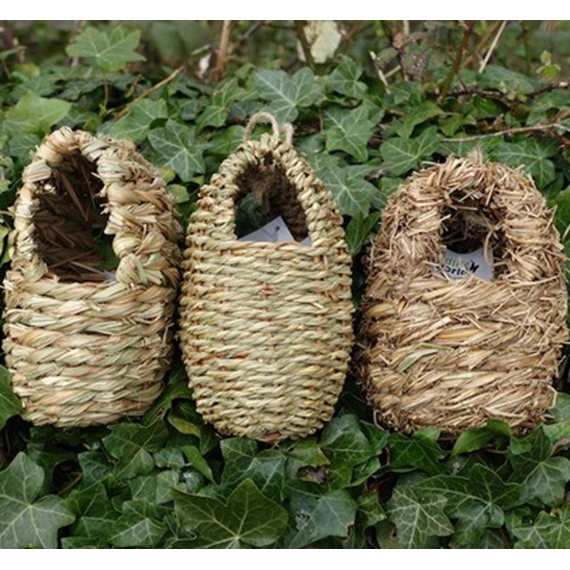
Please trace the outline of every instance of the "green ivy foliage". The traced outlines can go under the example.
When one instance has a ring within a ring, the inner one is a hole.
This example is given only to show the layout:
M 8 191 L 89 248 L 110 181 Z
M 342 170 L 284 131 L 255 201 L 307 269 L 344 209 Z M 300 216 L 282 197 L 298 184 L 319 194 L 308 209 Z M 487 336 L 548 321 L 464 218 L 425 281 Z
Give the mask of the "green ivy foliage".
M 515 439 L 506 425 L 494 420 L 451 441 L 434 430 L 423 430 L 410 437 L 376 428 L 355 379 L 349 377 L 334 418 L 321 432 L 307 439 L 270 446 L 239 438 L 221 439 L 197 414 L 182 366 L 177 359 L 168 375 L 164 394 L 140 422 L 122 422 L 106 428 L 63 430 L 31 427 L 19 418 L 20 403 L 10 390 L 8 371 L 0 367 L 0 547 L 231 548 L 570 548 L 570 409 L 565 363 L 558 383 L 559 399 L 544 426 Z M 460 68 L 445 98 L 438 89 L 449 68 L 434 55 L 428 77 L 383 81 L 369 64 L 344 55 L 314 69 L 300 65 L 288 72 L 273 66 L 243 65 L 214 87 L 172 68 L 146 76 L 139 44 L 140 32 L 123 27 L 85 28 L 66 48 L 72 67 L 61 58 L 36 64 L 15 62 L 13 51 L 1 53 L 3 83 L 0 89 L 0 234 L 3 270 L 9 261 L 6 241 L 11 222 L 9 211 L 30 152 L 52 128 L 67 125 L 131 140 L 162 170 L 185 224 L 196 203 L 198 189 L 241 142 L 248 116 L 261 109 L 295 125 L 295 143 L 331 191 L 345 221 L 347 243 L 355 261 L 355 301 L 365 283 L 359 256 L 377 230 L 386 199 L 413 170 L 480 148 L 489 159 L 502 161 L 531 175 L 556 211 L 556 223 L 564 238 L 570 219 L 570 170 L 568 163 L 570 88 L 551 82 L 557 69 L 543 57 L 548 73 L 520 72 L 490 62 L 482 73 Z M 378 60 L 395 56 L 387 47 Z M 166 32 L 157 26 L 156 39 Z

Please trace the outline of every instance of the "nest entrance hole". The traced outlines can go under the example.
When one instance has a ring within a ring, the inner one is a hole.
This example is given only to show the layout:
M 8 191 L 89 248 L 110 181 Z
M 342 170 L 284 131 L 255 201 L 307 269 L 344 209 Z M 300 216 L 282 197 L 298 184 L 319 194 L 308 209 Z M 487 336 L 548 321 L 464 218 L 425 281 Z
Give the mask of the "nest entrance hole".
M 46 264 L 50 272 L 55 275 L 63 282 L 102 282 L 108 278 L 104 271 L 116 268 L 117 263 L 112 248 L 112 237 L 104 234 L 108 216 L 103 212 L 105 201 L 99 194 L 104 184 L 96 175 L 96 165 L 78 153 L 65 156 L 61 162 L 52 168 L 52 175 L 38 192 L 39 206 L 33 218 L 36 246 L 40 257 Z
M 269 152 L 262 163 L 248 167 L 236 180 L 239 190 L 235 201 L 236 237 L 240 238 L 262 227 L 273 219 L 281 216 L 296 241 L 301 242 L 308 236 L 308 229 L 304 210 L 298 200 L 296 189 L 288 178 L 280 165 L 275 162 L 273 157 Z
M 482 248 L 486 257 L 491 251 L 493 262 L 493 270 L 495 278 L 504 270 L 505 237 L 501 227 L 500 221 L 502 217 L 491 205 L 485 205 L 481 200 L 467 199 L 457 200 L 443 210 L 441 236 L 443 245 L 450 251 L 460 254 L 466 254 L 474 252 Z

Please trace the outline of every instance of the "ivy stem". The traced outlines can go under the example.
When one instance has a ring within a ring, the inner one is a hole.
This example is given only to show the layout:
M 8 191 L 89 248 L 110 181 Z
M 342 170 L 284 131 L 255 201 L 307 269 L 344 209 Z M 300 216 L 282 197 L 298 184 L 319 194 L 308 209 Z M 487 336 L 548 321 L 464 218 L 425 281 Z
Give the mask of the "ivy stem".
M 313 70 L 315 69 L 315 62 L 311 52 L 310 46 L 305 32 L 305 21 L 299 20 L 295 20 L 294 23 L 297 36 L 301 45 L 305 60 L 308 66 Z
M 467 26 L 465 30 L 456 54 L 451 68 L 442 85 L 439 100 L 441 103 L 445 100 L 452 84 L 453 80 L 458 73 L 460 68 L 464 53 L 466 49 L 474 28 L 476 21 L 472 20 L 467 22 Z

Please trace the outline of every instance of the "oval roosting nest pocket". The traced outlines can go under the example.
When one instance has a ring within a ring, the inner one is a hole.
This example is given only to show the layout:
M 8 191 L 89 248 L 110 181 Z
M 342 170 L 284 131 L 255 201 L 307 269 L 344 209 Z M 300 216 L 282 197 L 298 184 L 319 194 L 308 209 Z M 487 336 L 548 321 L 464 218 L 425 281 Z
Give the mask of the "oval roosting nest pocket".
M 184 359 L 199 412 L 223 434 L 230 434 L 268 441 L 303 437 L 322 427 L 332 414 L 343 385 L 349 361 L 352 339 L 351 263 L 344 239 L 342 224 L 330 194 L 291 145 L 291 126 L 281 129 L 270 115 L 260 113 L 252 118 L 242 146 L 223 163 L 208 185 L 202 186 L 198 207 L 189 224 L 182 291 L 180 336 Z M 260 141 L 248 140 L 254 125 L 260 120 L 269 120 L 273 126 L 273 135 L 263 134 Z M 263 219 L 272 221 L 260 231 L 248 236 L 255 211 Z M 240 215 L 246 208 L 248 216 Z
M 447 162 L 412 175 L 391 199 L 384 212 L 381 231 L 370 250 L 367 291 L 363 302 L 357 356 L 358 370 L 379 424 L 408 432 L 429 426 L 452 434 L 485 424 L 491 417 L 509 423 L 516 432 L 535 426 L 554 402 L 556 393 L 551 383 L 558 372 L 559 356 L 567 337 L 566 322 L 567 300 L 563 248 L 544 199 L 530 179 L 502 164 L 484 162 L 477 156 L 465 159 L 450 158 Z
M 37 425 L 48 424 L 71 427 L 110 423 L 124 416 L 140 416 L 159 395 L 172 351 L 171 341 L 180 256 L 177 244 L 181 230 L 164 184 L 155 169 L 139 155 L 131 144 L 64 128 L 47 137 L 24 172 L 23 181 L 14 209 L 14 229 L 10 237 L 11 265 L 4 282 L 6 301 L 3 345 L 15 392 L 22 399 L 25 418 Z

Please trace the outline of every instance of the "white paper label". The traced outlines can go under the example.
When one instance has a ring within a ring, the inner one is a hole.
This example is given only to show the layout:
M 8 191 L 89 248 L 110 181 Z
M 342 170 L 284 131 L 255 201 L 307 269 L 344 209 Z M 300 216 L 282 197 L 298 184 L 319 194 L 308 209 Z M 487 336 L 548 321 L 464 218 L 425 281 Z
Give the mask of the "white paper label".
M 293 236 L 282 217 L 280 215 L 261 228 L 243 237 L 239 238 L 239 241 L 245 241 L 264 242 L 275 243 L 285 241 L 295 241 Z M 311 240 L 309 236 L 300 243 L 309 246 L 311 245 Z
M 459 253 L 446 249 L 444 253 L 444 268 L 447 275 L 454 279 L 459 279 L 464 277 L 469 274 L 473 274 L 482 279 L 489 280 L 493 280 L 494 276 L 493 271 L 493 257 L 492 250 L 488 249 L 485 256 L 484 246 L 472 252 L 466 253 Z

